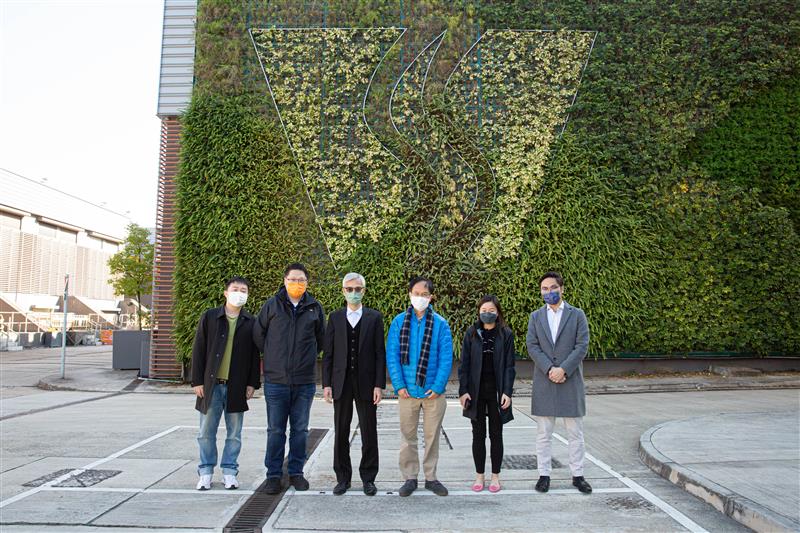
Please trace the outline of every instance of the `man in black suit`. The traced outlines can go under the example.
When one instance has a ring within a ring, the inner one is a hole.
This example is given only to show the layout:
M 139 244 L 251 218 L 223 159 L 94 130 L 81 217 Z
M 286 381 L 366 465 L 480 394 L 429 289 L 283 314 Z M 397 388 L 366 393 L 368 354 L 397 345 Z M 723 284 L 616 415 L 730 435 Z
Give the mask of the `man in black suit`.
M 322 376 L 324 399 L 329 403 L 333 402 L 335 435 L 334 454 L 334 468 L 337 478 L 337 484 L 333 491 L 335 495 L 343 495 L 350 486 L 352 471 L 349 440 L 354 402 L 358 415 L 362 445 L 362 457 L 359 469 L 364 493 L 371 496 L 378 492 L 374 482 L 378 472 L 377 407 L 382 397 L 382 389 L 386 387 L 384 333 L 383 318 L 380 312 L 360 305 L 366 289 L 364 276 L 356 273 L 349 273 L 343 278 L 342 291 L 348 306 L 330 313 L 323 347 Z

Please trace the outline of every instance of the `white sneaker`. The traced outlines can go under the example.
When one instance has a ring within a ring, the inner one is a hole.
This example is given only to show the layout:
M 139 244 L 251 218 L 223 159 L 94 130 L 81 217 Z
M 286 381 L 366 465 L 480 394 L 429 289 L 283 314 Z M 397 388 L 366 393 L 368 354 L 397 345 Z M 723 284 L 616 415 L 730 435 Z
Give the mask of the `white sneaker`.
M 223 475 L 223 478 L 225 489 L 231 490 L 239 488 L 239 483 L 235 475 L 229 475 L 225 474 L 227 475 Z
M 210 474 L 200 475 L 196 488 L 198 490 L 202 491 L 211 489 L 212 475 Z

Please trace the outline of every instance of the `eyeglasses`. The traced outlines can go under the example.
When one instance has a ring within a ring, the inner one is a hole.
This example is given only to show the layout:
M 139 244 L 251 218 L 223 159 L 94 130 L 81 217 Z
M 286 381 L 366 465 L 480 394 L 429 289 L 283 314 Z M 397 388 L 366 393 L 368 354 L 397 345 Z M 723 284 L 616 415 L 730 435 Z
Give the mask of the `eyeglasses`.
M 363 292 L 364 288 L 365 287 L 343 287 L 344 290 L 348 293 L 353 293 L 351 292 L 359 293 Z
M 307 281 L 307 279 L 301 278 L 285 278 L 287 282 L 302 283 L 306 283 Z

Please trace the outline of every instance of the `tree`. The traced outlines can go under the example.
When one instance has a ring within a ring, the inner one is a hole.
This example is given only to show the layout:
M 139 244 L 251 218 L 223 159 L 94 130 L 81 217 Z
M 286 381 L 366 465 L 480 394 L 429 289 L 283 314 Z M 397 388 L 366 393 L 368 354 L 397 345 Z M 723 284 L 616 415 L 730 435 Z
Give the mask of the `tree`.
M 127 226 L 128 234 L 123 244 L 123 248 L 109 259 L 108 264 L 113 277 L 110 281 L 117 296 L 136 296 L 137 302 L 137 320 L 140 332 L 142 328 L 142 318 L 147 314 L 141 310 L 141 297 L 151 293 L 152 287 L 152 275 L 154 252 L 154 247 L 149 240 L 150 234 L 149 230 L 134 223 Z

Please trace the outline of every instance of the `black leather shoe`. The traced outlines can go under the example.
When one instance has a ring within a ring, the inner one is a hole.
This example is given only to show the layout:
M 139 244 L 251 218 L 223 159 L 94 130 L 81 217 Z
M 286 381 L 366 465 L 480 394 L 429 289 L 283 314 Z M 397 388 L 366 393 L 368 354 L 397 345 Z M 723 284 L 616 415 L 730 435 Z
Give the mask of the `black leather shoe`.
M 402 498 L 408 496 L 414 492 L 418 488 L 418 483 L 416 479 L 408 479 L 404 483 L 399 490 L 399 494 Z
M 437 480 L 429 481 L 426 480 L 425 484 L 425 488 L 430 491 L 439 496 L 448 496 L 448 491 L 442 483 Z
M 265 488 L 265 492 L 272 495 L 280 493 L 282 489 L 281 484 L 281 478 L 275 477 L 270 477 L 272 478 L 267 478 Z
M 351 485 L 350 482 L 339 482 L 337 484 L 333 490 L 333 494 L 338 496 L 341 495 L 345 494 L 348 489 L 349 489 Z
M 363 483 L 363 493 L 369 496 L 373 496 L 377 494 L 377 488 L 374 482 L 370 482 L 368 481 Z
M 550 483 L 550 476 L 540 476 L 535 486 L 535 490 L 539 492 L 545 493 L 549 491 Z
M 583 476 L 578 476 L 573 478 L 572 484 L 581 492 L 587 494 L 592 494 L 592 488 L 590 484 L 585 480 Z
M 300 491 L 305 491 L 309 489 L 309 482 L 305 479 L 303 475 L 296 475 L 294 476 L 290 476 L 290 482 L 291 486 L 295 488 L 295 490 Z

